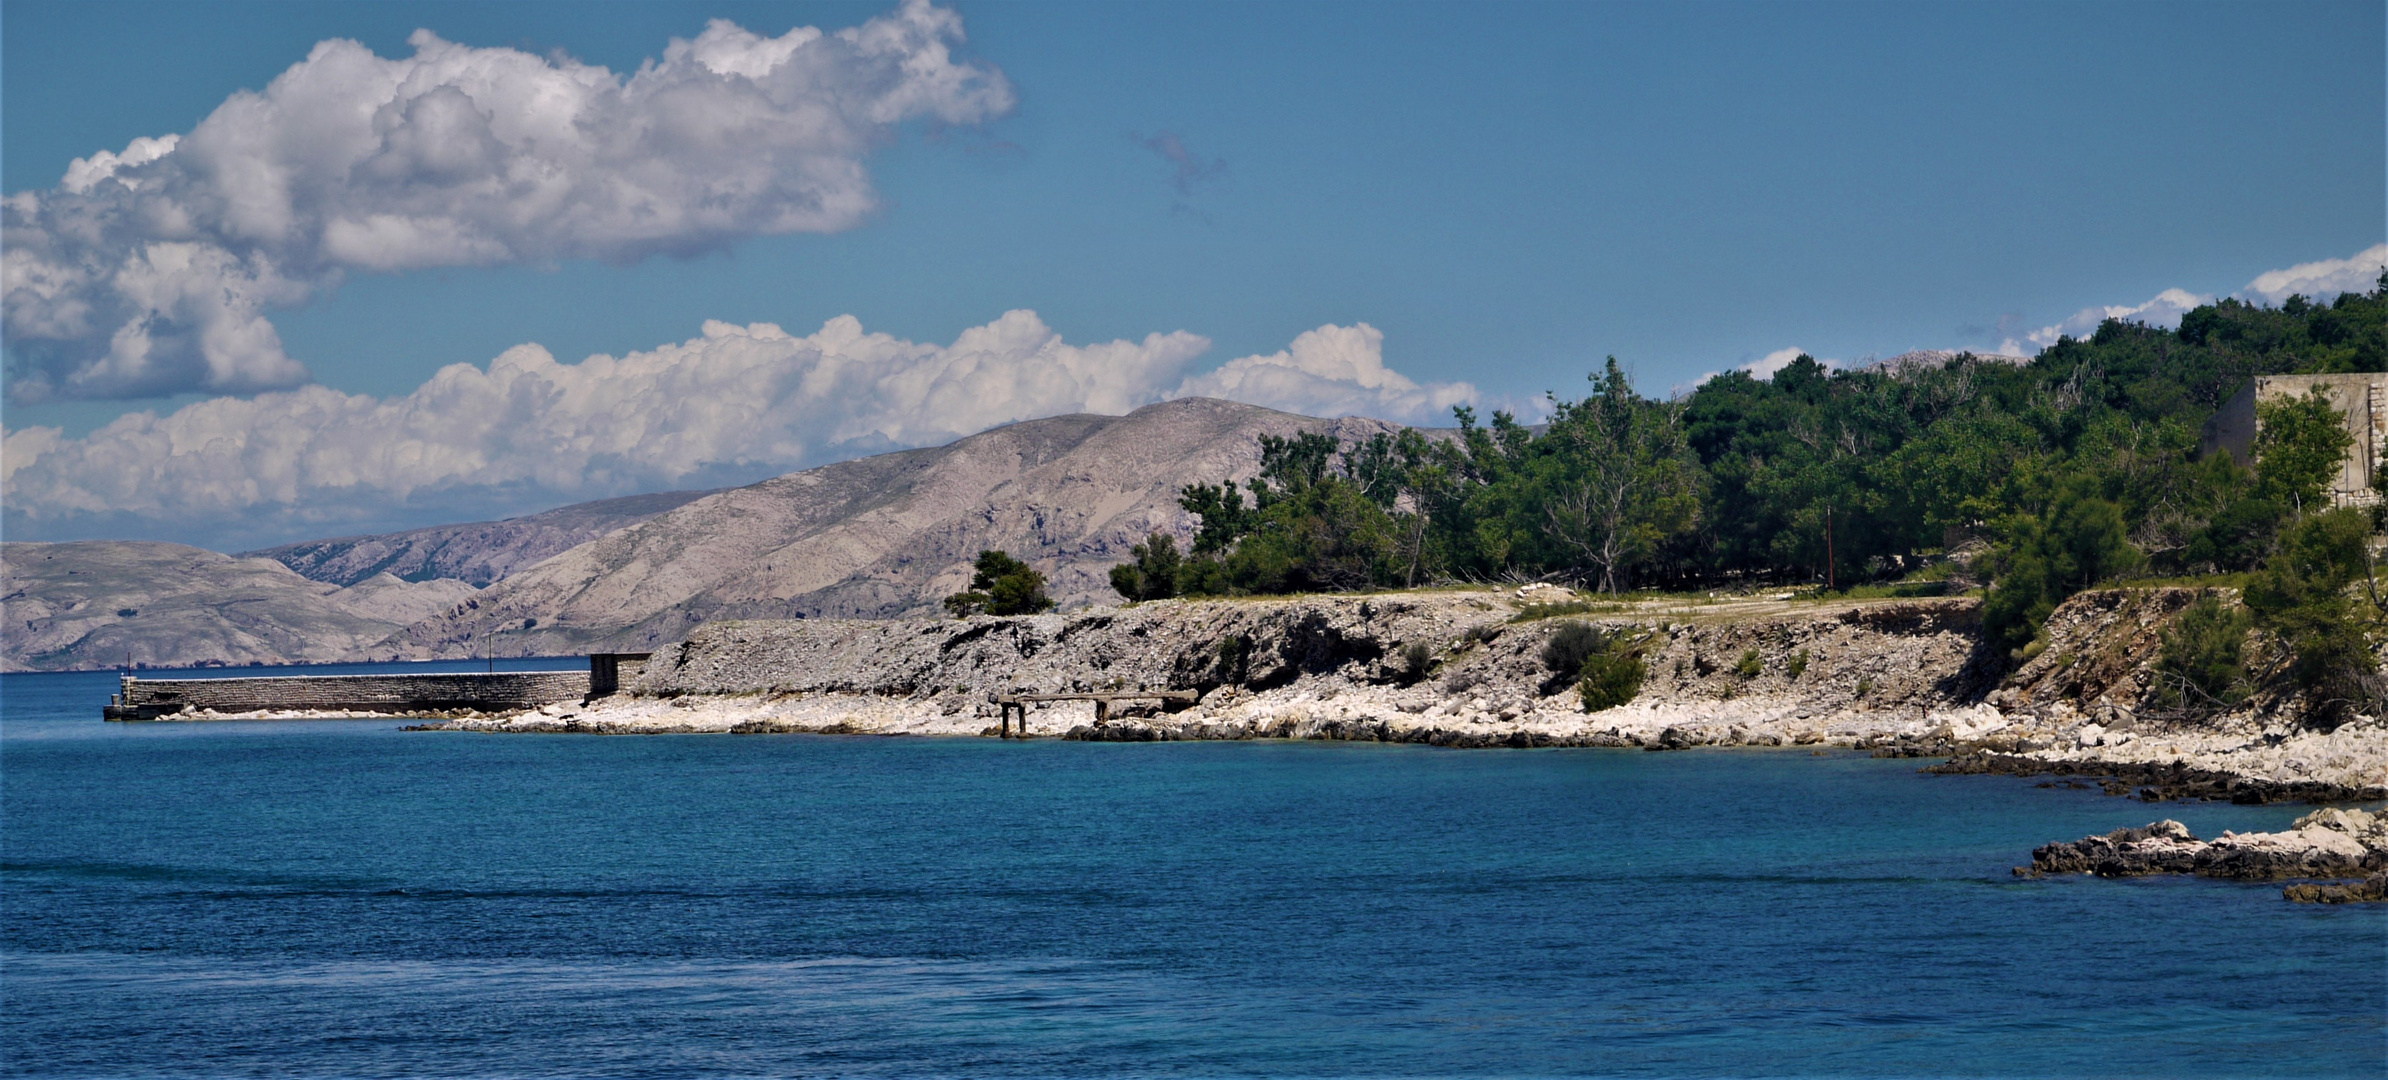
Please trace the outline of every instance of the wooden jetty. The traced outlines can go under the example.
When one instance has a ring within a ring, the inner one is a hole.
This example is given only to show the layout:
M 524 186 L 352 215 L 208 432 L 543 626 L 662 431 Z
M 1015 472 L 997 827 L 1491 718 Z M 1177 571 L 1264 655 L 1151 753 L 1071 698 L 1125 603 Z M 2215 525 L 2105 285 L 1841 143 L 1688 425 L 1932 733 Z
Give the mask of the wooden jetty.
M 1000 709 L 999 738 L 1014 738 L 1011 725 L 1013 716 L 1018 715 L 1018 737 L 1028 737 L 1027 708 L 1029 704 L 1062 701 L 1093 701 L 1095 706 L 1095 725 L 1102 726 L 1108 722 L 1111 704 L 1120 701 L 1158 701 L 1166 711 L 1187 707 L 1198 701 L 1198 692 L 1191 690 L 1115 690 L 1093 692 L 1017 694 L 996 697 Z

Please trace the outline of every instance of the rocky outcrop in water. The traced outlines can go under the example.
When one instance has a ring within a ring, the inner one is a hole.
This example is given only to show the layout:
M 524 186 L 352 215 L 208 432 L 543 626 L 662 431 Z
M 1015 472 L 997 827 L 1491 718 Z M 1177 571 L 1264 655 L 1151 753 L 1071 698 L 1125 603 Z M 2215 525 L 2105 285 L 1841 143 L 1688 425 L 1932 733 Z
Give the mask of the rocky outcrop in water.
M 2106 877 L 2179 874 L 2247 881 L 2273 881 L 2296 878 L 2355 878 L 2388 870 L 2388 816 L 2357 809 L 2325 808 L 2299 818 L 2289 830 L 2277 833 L 2226 833 L 2212 840 L 2200 840 L 2180 823 L 2169 819 L 2068 842 L 2050 843 L 2034 850 L 2031 866 L 2015 868 L 2018 875 L 2082 873 Z M 2323 899 L 2317 890 L 2310 899 Z
M 2388 901 L 2388 872 L 2375 872 L 2361 881 L 2341 883 L 2307 883 L 2292 885 L 2284 890 L 2284 898 L 2294 902 L 2321 903 L 2378 902 Z
M 2280 768 L 2251 773 L 2246 766 L 2264 764 L 2264 751 L 2243 747 L 2200 754 L 2198 759 L 2209 764 L 2194 767 L 2179 755 L 2167 760 L 2121 760 L 2084 753 L 2078 748 L 2038 753 L 2014 753 L 1941 745 L 1938 753 L 1903 753 L 1899 756 L 1953 756 L 1925 770 L 1938 775 L 2002 775 L 2088 778 L 2112 795 L 2130 795 L 2143 801 L 2212 800 L 2255 805 L 2283 802 L 2352 802 L 2378 799 L 2388 792 L 2388 777 L 2345 766 L 2378 760 L 2382 756 L 2381 729 L 2374 723 L 2328 732 L 2306 732 L 2295 743 L 2309 757 L 2320 757 L 2333 779 L 2309 779 L 2279 776 Z M 2305 757 L 2291 758 L 2300 773 L 2311 767 Z M 2330 746 L 2345 743 L 2344 753 L 2331 753 Z M 2183 735 L 2176 742 L 2192 741 L 2195 735 Z

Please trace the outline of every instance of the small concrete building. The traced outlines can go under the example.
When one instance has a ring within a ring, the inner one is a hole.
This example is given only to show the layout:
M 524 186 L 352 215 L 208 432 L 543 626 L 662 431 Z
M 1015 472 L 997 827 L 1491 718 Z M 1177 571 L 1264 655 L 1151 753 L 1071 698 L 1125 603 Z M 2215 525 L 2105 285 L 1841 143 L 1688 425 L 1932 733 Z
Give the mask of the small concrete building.
M 2241 464 L 2252 464 L 2252 450 L 2258 429 L 2256 401 L 2305 396 L 2316 386 L 2326 390 L 2334 407 L 2344 414 L 2353 443 L 2331 488 L 2332 500 L 2340 506 L 2367 506 L 2379 501 L 2379 493 L 2372 487 L 2376 469 L 2387 465 L 2388 451 L 2388 373 L 2361 373 L 2357 374 L 2260 376 L 2251 380 L 2207 421 L 2201 434 L 2201 453 L 2228 452 Z

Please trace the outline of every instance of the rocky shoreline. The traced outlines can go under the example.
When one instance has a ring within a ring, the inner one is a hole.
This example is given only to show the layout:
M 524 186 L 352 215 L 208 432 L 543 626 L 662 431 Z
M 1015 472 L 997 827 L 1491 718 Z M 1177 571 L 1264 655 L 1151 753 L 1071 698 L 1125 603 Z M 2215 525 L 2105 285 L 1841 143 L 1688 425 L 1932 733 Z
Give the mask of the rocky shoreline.
M 709 623 L 660 653 L 621 695 L 505 716 L 458 718 L 431 729 L 534 733 L 794 733 L 995 736 L 999 695 L 1170 688 L 1198 694 L 1190 708 L 1117 708 L 1099 721 L 1090 702 L 1037 703 L 1027 714 L 1034 735 L 1098 741 L 1283 738 L 1402 742 L 1461 748 L 1590 746 L 1666 750 L 1705 746 L 1817 746 L 1947 760 L 1932 771 L 2097 778 L 2106 791 L 2145 799 L 2338 802 L 2388 799 L 2388 725 L 2366 716 L 2323 729 L 2264 712 L 2190 720 L 2161 718 L 2139 707 L 2160 628 L 2200 590 L 2176 588 L 2083 593 L 2050 619 L 2051 648 L 2012 672 L 1979 644 L 1979 603 L 1971 598 L 1813 601 L 1780 596 L 1551 605 L 1555 590 L 1459 590 L 1258 600 L 1173 601 L 1024 618 Z M 1558 629 L 1583 621 L 1635 646 L 1647 676 L 1628 705 L 1587 713 L 1570 680 L 1552 671 L 1543 653 Z
M 2092 755 L 2070 756 L 2000 752 L 1967 748 L 1924 770 L 1937 775 L 1982 775 L 2043 776 L 2092 779 L 2111 796 L 2128 794 L 2144 802 L 2214 800 L 2253 805 L 2290 802 L 2319 804 L 2370 801 L 2383 798 L 2382 786 L 2354 776 L 2345 782 L 2261 777 L 2227 769 L 2193 767 L 2177 756 L 2167 761 L 2121 759 Z M 2327 737 L 2304 741 L 2327 745 Z
M 2285 899 L 2307 902 L 2371 902 L 2388 900 L 2388 814 L 2374 814 L 2358 809 L 2325 808 L 2299 818 L 2289 830 L 2276 833 L 2225 833 L 2211 841 L 2198 839 L 2183 824 L 2169 819 L 2068 842 L 2051 843 L 2033 850 L 2031 866 L 2014 868 L 2015 875 L 2086 874 L 2109 878 L 2166 874 L 2179 874 L 2242 881 L 2278 881 L 2288 879 L 2362 879 L 2350 882 L 2308 882 L 2287 887 Z

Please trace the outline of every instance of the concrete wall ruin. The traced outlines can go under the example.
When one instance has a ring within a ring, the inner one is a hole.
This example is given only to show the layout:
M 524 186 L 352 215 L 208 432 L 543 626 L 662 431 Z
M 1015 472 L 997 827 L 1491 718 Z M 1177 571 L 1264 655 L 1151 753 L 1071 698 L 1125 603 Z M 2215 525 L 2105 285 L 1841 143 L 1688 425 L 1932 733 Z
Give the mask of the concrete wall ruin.
M 2258 426 L 2256 402 L 2303 396 L 2318 386 L 2329 396 L 2333 407 L 2343 413 L 2353 443 L 2330 490 L 2334 504 L 2342 506 L 2367 506 L 2380 501 L 2373 482 L 2388 455 L 2388 373 L 2260 376 L 2249 381 L 2207 421 L 2201 434 L 2200 453 L 2226 452 L 2243 465 L 2251 465 Z

